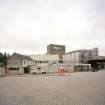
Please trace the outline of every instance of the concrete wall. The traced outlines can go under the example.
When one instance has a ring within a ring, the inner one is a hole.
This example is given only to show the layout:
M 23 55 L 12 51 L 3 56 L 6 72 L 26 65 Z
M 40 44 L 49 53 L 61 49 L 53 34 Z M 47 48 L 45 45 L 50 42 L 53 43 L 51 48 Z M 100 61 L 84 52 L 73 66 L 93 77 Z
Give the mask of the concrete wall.
M 24 68 L 19 68 L 18 74 L 24 74 Z
M 47 69 L 47 73 L 58 73 L 59 71 L 59 69 L 61 65 L 50 65 L 52 66 L 48 66 Z M 72 65 L 63 65 L 63 67 L 66 73 L 67 72 L 74 72 L 74 66 Z
M 58 73 L 59 71 L 59 66 L 57 65 L 50 65 L 51 66 L 48 66 L 46 71 L 48 72 L 46 73 Z
M 13 61 L 8 61 L 7 65 L 11 67 L 14 66 L 22 66 L 23 64 L 23 62 L 19 60 L 15 60 Z
M 16 70 L 8 70 L 8 75 L 18 75 L 18 72 L 20 71 Z
M 20 67 L 19 70 L 9 70 L 8 68 L 8 73 L 7 71 L 8 75 L 19 75 L 24 74 L 24 68 Z
M 74 72 L 74 68 L 73 65 L 69 65 L 67 66 L 68 65 L 64 66 L 64 70 L 67 72 Z

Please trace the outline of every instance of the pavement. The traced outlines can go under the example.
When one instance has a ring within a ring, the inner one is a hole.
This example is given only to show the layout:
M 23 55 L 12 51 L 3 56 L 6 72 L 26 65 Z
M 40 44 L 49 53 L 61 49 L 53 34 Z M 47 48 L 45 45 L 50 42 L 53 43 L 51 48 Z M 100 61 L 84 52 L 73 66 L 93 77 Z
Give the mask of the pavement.
M 46 76 L 44 75 L 38 76 L 32 75 L 34 76 L 12 76 L 4 77 L 0 78 L 0 105 L 105 105 L 105 71 L 97 72 L 88 72 L 72 73 L 71 75 L 59 76 L 58 75 L 54 76 Z

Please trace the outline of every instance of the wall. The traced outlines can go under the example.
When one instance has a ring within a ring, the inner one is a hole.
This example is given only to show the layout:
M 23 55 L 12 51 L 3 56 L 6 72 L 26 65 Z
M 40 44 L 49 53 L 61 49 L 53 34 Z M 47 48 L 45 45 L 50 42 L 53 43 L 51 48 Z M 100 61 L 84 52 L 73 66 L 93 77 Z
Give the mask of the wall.
M 16 60 L 12 61 L 8 61 L 7 65 L 11 67 L 14 66 L 22 66 L 23 62 L 19 60 Z
M 18 70 L 8 70 L 8 75 L 18 75 Z
M 80 63 L 81 61 L 81 57 L 80 59 L 81 54 L 80 56 L 81 52 L 72 52 L 74 53 L 69 53 L 64 55 L 63 58 L 64 63 Z
M 98 48 L 93 48 L 91 52 L 91 58 L 93 59 L 97 59 L 95 58 L 99 55 L 98 52 Z
M 33 72 L 37 72 L 37 69 L 35 65 L 31 65 L 31 75 Z
M 19 75 L 24 74 L 24 68 L 20 67 L 19 70 L 9 70 L 8 68 L 8 75 Z
M 55 64 L 53 65 L 51 65 L 47 67 L 47 73 L 58 73 L 59 71 L 59 66 Z
M 24 74 L 24 68 L 20 67 L 18 73 L 19 74 Z

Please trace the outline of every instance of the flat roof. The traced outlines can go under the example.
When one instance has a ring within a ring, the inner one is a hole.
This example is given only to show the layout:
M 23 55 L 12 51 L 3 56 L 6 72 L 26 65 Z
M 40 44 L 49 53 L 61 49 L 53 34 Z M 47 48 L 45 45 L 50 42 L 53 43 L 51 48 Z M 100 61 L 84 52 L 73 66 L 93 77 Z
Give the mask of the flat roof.
M 41 54 L 43 55 L 39 54 L 41 55 L 30 55 L 31 58 L 36 61 L 48 61 L 55 60 L 59 60 L 59 55 L 49 54 Z

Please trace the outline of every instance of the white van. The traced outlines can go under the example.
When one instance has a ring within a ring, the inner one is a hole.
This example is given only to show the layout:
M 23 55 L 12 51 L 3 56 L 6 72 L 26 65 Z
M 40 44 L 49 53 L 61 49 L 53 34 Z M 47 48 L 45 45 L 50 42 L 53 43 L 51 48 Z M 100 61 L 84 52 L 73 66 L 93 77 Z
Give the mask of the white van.
M 37 66 L 35 67 L 31 70 L 32 75 L 33 74 L 46 74 L 46 67 L 44 66 Z

